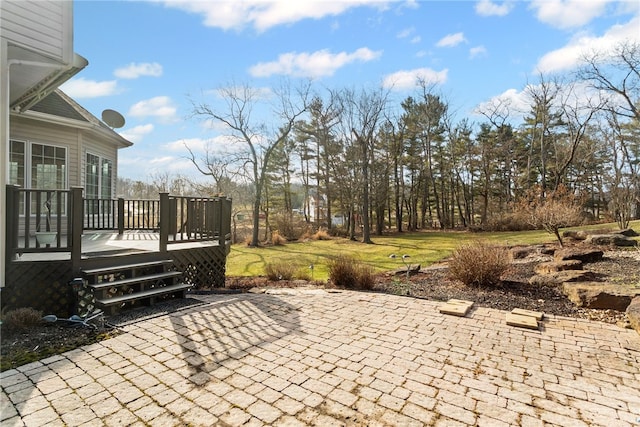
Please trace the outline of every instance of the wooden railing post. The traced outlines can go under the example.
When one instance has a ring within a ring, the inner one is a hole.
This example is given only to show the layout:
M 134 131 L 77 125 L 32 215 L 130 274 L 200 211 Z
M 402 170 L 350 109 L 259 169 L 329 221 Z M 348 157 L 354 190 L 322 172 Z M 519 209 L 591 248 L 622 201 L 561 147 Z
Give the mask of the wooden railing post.
M 71 206 L 72 225 L 71 232 L 71 259 L 74 270 L 79 269 L 82 251 L 82 238 L 84 218 L 84 212 L 83 187 L 72 187 L 70 196 L 71 200 L 70 206 Z
M 124 205 L 125 203 L 124 198 L 118 198 L 117 201 L 117 220 L 118 234 L 121 235 L 124 233 Z
M 160 240 L 159 242 L 160 246 L 159 248 L 160 252 L 167 252 L 168 239 L 169 231 L 169 226 L 171 219 L 170 210 L 170 204 L 169 193 L 163 192 L 159 194 L 160 198 L 159 207 L 159 222 Z
M 232 200 L 229 198 L 220 198 L 221 204 L 220 227 L 220 240 L 219 244 L 222 245 L 226 244 L 226 238 L 230 237 L 231 229 L 231 214 Z
M 19 186 L 15 185 L 6 185 L 6 206 L 7 210 L 6 215 L 5 233 L 6 255 L 6 262 L 14 260 L 16 256 L 16 250 L 18 245 L 19 213 Z

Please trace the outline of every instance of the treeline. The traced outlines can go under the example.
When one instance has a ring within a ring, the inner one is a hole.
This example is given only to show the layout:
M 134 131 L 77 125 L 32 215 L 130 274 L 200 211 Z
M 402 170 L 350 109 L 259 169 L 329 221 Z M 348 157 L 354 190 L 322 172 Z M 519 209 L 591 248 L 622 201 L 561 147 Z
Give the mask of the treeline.
M 526 85 L 523 107 L 502 99 L 479 107 L 480 123 L 455 118 L 453 105 L 432 86 L 422 81 L 416 93 L 395 104 L 383 88 L 328 90 L 325 95 L 313 94 L 309 85 L 294 90 L 289 86 L 273 92 L 278 101 L 267 120 L 251 114 L 261 97 L 248 86 L 223 88 L 219 94 L 227 104 L 219 108 L 208 104 L 194 105 L 194 115 L 223 124 L 237 147 L 232 153 L 216 152 L 212 146 L 202 158 L 190 151 L 192 161 L 204 175 L 211 177 L 216 192 L 229 193 L 228 185 L 248 184 L 254 217 L 254 244 L 258 244 L 258 217 L 280 213 L 289 214 L 299 206 L 293 201 L 302 199 L 302 211 L 307 220 L 321 221 L 331 228 L 334 213 L 345 215 L 350 237 L 361 233 L 364 241 L 370 241 L 370 234 L 392 229 L 399 231 L 432 228 L 478 227 L 495 229 L 519 227 L 512 219 L 522 199 L 534 194 L 543 199 L 562 189 L 582 198 L 584 212 L 594 219 L 616 219 L 622 227 L 640 213 L 640 116 L 637 109 L 640 102 L 640 46 L 628 41 L 609 54 L 585 56 L 582 68 L 566 76 L 539 76 L 537 83 Z

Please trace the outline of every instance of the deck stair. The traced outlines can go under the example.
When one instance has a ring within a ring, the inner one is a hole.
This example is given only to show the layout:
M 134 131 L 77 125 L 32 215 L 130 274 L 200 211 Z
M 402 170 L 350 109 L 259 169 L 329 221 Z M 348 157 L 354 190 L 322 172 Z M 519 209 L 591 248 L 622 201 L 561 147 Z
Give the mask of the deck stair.
M 88 269 L 84 269 L 82 273 L 88 287 L 92 292 L 95 299 L 95 306 L 103 310 L 108 314 L 114 314 L 120 310 L 132 308 L 142 305 L 152 305 L 158 301 L 170 298 L 184 298 L 189 285 L 179 282 L 183 272 L 170 270 L 174 262 L 168 258 L 164 260 L 135 263 Z

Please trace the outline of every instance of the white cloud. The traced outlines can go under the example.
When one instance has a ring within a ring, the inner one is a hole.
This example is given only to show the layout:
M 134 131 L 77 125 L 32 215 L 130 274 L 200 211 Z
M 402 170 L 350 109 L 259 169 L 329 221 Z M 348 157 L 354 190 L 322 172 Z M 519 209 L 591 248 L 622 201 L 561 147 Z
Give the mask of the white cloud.
M 225 30 L 234 29 L 242 29 L 247 26 L 252 26 L 259 31 L 264 31 L 275 26 L 294 23 L 306 19 L 318 19 L 328 16 L 337 16 L 352 8 L 366 6 L 381 9 L 387 9 L 387 2 L 379 0 L 352 0 L 330 1 L 297 1 L 293 2 L 288 0 L 268 1 L 261 0 L 231 1 L 174 0 L 162 1 L 166 6 L 181 9 L 191 13 L 199 14 L 204 16 L 204 22 L 206 26 L 221 28 Z
M 141 76 L 148 76 L 157 77 L 161 76 L 163 72 L 163 68 L 160 64 L 156 63 L 131 63 L 125 67 L 118 68 L 114 71 L 114 75 L 119 78 L 126 79 L 135 79 Z
M 219 135 L 209 139 L 195 138 L 182 139 L 170 142 L 163 146 L 169 151 L 188 154 L 187 147 L 193 152 L 196 158 L 207 153 L 211 155 L 225 155 L 232 152 L 236 152 L 244 149 L 245 143 L 236 137 L 228 135 Z
M 467 42 L 462 31 L 457 33 L 448 35 L 439 40 L 436 44 L 437 47 L 453 47 L 463 42 Z
M 64 83 L 61 88 L 66 94 L 75 99 L 81 99 L 94 98 L 113 95 L 118 92 L 117 81 L 114 80 L 98 82 L 80 77 L 76 79 L 72 79 Z
M 418 87 L 420 82 L 423 81 L 426 83 L 442 84 L 446 82 L 448 73 L 448 69 L 437 71 L 427 68 L 418 68 L 420 69 L 408 70 L 402 70 L 385 76 L 383 80 L 383 87 L 395 90 L 409 90 Z
M 487 54 L 487 49 L 482 45 L 481 45 L 474 47 L 470 48 L 469 53 L 469 57 L 472 59 L 479 57 L 485 57 Z
M 150 133 L 154 130 L 154 126 L 151 124 L 146 124 L 144 125 L 140 125 L 120 132 L 120 135 L 124 138 L 134 143 L 140 142 L 144 137 L 146 135 Z
M 592 36 L 584 34 L 576 36 L 565 46 L 561 48 L 550 52 L 546 54 L 538 61 L 535 71 L 546 73 L 568 70 L 579 65 L 582 57 L 586 54 L 594 52 L 611 52 L 614 46 L 625 40 L 639 40 L 638 29 L 640 26 L 640 16 L 636 16 L 632 20 L 625 24 L 613 26 L 600 37 Z
M 478 15 L 485 16 L 505 16 L 510 13 L 514 6 L 513 1 L 505 1 L 500 4 L 493 2 L 489 0 L 481 0 L 476 3 L 475 10 Z
M 298 53 L 292 52 L 279 55 L 277 61 L 259 63 L 251 67 L 249 71 L 253 77 L 267 77 L 275 74 L 314 78 L 324 77 L 333 75 L 338 69 L 353 62 L 367 62 L 377 59 L 382 55 L 382 51 L 373 51 L 367 48 L 361 48 L 351 53 L 343 52 L 334 54 L 327 50 L 322 50 L 310 53 Z
M 537 19 L 556 28 L 567 29 L 580 27 L 586 25 L 593 19 L 603 14 L 607 5 L 612 0 L 534 0 L 529 6 L 536 11 Z
M 400 39 L 409 37 L 410 36 L 415 33 L 415 29 L 414 27 L 411 27 L 404 29 L 398 33 L 396 37 Z
M 129 110 L 129 115 L 135 117 L 156 117 L 165 122 L 170 122 L 175 120 L 176 113 L 177 109 L 173 104 L 170 98 L 166 96 L 159 96 L 150 99 L 141 101 L 133 105 Z
M 489 114 L 494 111 L 503 117 L 507 117 L 513 119 L 522 118 L 530 108 L 530 103 L 529 96 L 525 90 L 519 91 L 513 88 L 507 90 L 500 94 L 491 98 L 487 101 L 481 103 L 475 108 L 474 113 L 481 116 L 481 111 L 485 111 Z
M 410 43 L 415 44 L 420 42 L 421 41 L 421 37 L 420 36 L 417 36 L 413 37 L 410 41 Z

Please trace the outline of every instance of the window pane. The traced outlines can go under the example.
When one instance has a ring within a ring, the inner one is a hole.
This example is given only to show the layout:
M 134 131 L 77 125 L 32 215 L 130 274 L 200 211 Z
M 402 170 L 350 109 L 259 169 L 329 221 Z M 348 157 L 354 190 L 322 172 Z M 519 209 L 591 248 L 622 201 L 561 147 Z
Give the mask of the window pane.
M 39 144 L 31 144 L 32 149 L 31 162 L 31 189 L 63 190 L 67 188 L 66 179 L 66 148 L 56 147 Z M 53 212 L 57 211 L 56 201 L 54 197 L 51 208 Z
M 101 197 L 106 199 L 110 199 L 112 194 L 112 171 L 113 167 L 112 165 L 112 161 L 103 158 L 102 163 L 101 188 Z
M 85 179 L 86 181 L 85 186 L 86 198 L 94 199 L 99 197 L 98 189 L 99 179 L 99 160 L 98 156 L 87 153 L 86 160 L 86 175 Z
M 25 181 L 24 183 L 25 175 L 24 177 L 25 165 L 25 143 L 20 141 L 10 141 L 10 148 L 9 171 L 9 184 L 17 185 L 24 187 Z

